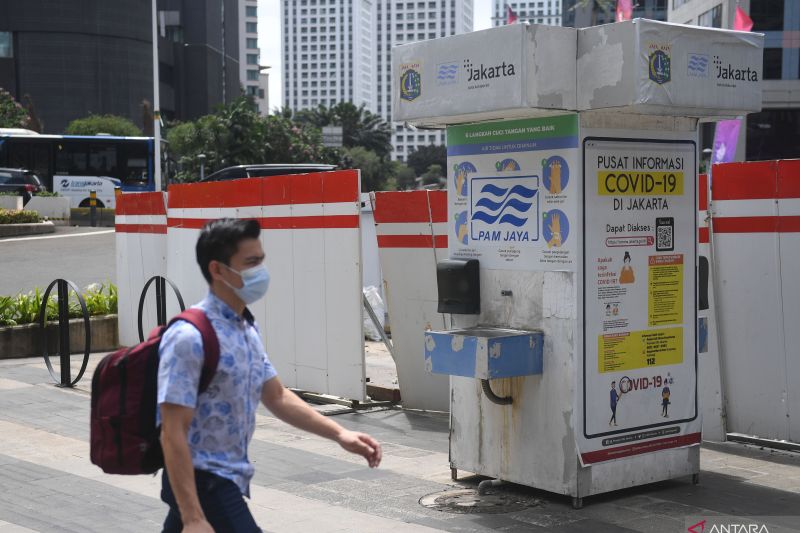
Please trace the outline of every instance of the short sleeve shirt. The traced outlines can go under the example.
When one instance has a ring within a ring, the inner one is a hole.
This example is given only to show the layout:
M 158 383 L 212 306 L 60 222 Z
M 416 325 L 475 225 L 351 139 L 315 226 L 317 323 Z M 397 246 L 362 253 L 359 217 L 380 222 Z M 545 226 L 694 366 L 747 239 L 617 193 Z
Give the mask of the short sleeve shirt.
M 206 391 L 198 395 L 200 377 L 204 360 L 204 354 L 200 332 L 188 322 L 179 322 L 170 327 L 163 335 L 159 350 L 158 393 L 158 404 L 167 403 L 194 408 L 195 412 L 188 434 L 188 441 L 194 467 L 220 476 L 235 482 L 244 495 L 249 495 L 249 486 L 254 470 L 248 459 L 247 449 L 255 429 L 255 414 L 260 401 L 262 385 L 277 375 L 263 347 L 258 329 L 251 316 L 242 318 L 212 292 L 196 307 L 204 310 L 218 337 L 220 348 L 220 357 L 217 370 Z M 160 411 L 157 416 L 160 425 Z

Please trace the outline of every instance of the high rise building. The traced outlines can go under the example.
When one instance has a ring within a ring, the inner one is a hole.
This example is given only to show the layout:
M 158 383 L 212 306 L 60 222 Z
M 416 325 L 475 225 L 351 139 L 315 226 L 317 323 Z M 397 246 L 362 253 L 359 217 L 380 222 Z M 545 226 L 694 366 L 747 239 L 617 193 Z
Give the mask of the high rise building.
M 364 104 L 368 110 L 375 112 L 375 30 L 376 0 L 281 0 L 281 30 L 283 62 L 283 102 L 285 106 L 294 110 L 310 109 L 322 105 L 330 107 L 340 102 L 348 101 L 358 105 Z
M 376 41 L 377 53 L 377 113 L 387 121 L 391 121 L 391 99 L 393 79 L 391 67 L 391 48 L 397 45 L 469 32 L 473 31 L 473 0 L 439 0 L 411 1 L 377 0 L 377 37 Z M 444 131 L 410 129 L 401 124 L 394 124 L 392 141 L 394 148 L 391 158 L 405 162 L 408 155 L 420 146 L 435 145 L 444 145 L 446 141 Z
M 0 85 L 17 99 L 33 105 L 46 133 L 61 133 L 71 120 L 84 117 L 91 113 L 121 115 L 144 127 L 142 101 L 153 102 L 152 29 L 151 0 L 84 0 L 77 9 L 74 2 L 53 2 L 49 0 L 27 0 L 23 2 L 0 1 Z M 157 16 L 161 112 L 168 119 L 190 120 L 212 112 L 219 104 L 232 102 L 240 93 L 239 3 L 244 0 L 157 0 Z
M 253 98 L 257 105 L 260 114 L 265 116 L 269 113 L 268 100 L 268 75 L 261 72 L 267 68 L 260 65 L 260 50 L 258 44 L 258 0 L 239 0 L 239 11 L 238 15 L 239 21 L 239 80 L 245 93 Z
M 800 136 L 800 4 L 795 0 L 674 0 L 670 4 L 669 21 L 710 27 L 733 28 L 737 4 L 753 21 L 752 31 L 765 33 L 765 42 L 762 85 L 763 89 L 763 111 L 748 115 L 745 119 L 746 126 L 741 128 L 737 149 L 736 160 L 761 160 L 800 157 L 800 145 L 797 141 Z M 701 131 L 701 141 L 703 148 L 711 148 L 714 130 L 713 125 L 703 125 Z
M 345 100 L 360 105 L 391 122 L 391 93 L 392 89 L 391 48 L 396 45 L 473 31 L 473 0 L 435 0 L 413 1 L 373 0 L 281 0 L 283 66 L 283 105 L 295 110 L 314 108 L 321 104 L 329 107 Z M 415 130 L 395 123 L 393 134 L 393 159 L 405 160 L 408 154 L 419 146 L 445 143 L 444 132 Z
M 527 22 L 539 24 L 554 25 L 562 26 L 562 0 L 524 0 L 520 1 L 514 0 L 510 1 L 498 0 L 493 0 L 492 9 L 492 26 L 501 26 L 507 23 L 507 9 L 510 8 L 517 17 L 518 22 Z
M 595 2 L 580 4 L 578 0 L 563 0 L 562 11 L 562 25 L 570 27 L 585 27 L 615 22 L 615 6 L 616 2 L 607 4 L 608 9 L 604 9 L 602 5 Z M 631 18 L 647 18 L 653 20 L 667 21 L 667 0 L 638 0 L 633 2 L 634 9 Z M 672 0 L 677 3 L 682 0 Z

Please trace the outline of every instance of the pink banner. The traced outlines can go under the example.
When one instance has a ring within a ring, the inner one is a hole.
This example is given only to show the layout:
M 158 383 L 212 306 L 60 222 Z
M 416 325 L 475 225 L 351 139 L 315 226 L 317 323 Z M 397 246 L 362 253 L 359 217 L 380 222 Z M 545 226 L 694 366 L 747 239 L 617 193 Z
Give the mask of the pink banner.
M 741 119 L 719 121 L 716 126 L 712 157 L 712 164 L 725 163 L 732 162 L 735 157 L 741 123 Z

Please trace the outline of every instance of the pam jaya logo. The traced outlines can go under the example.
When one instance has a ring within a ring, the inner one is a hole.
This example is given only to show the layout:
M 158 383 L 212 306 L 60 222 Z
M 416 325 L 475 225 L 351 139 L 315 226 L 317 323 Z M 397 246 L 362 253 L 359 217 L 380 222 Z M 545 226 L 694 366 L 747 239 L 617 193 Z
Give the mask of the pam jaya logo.
M 537 241 L 539 237 L 538 222 L 538 178 L 533 177 L 494 179 L 482 185 L 478 184 L 479 180 L 472 180 L 473 191 L 471 220 L 472 224 L 472 238 L 481 241 Z

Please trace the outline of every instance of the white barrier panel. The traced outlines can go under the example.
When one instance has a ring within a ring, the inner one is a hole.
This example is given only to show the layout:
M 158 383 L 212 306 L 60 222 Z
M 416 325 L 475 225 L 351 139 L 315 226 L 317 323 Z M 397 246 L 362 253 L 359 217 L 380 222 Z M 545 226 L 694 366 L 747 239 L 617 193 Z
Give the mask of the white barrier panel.
M 698 301 L 698 337 L 697 341 L 698 359 L 698 401 L 702 416 L 702 439 L 721 442 L 726 440 L 722 387 L 720 375 L 720 361 L 717 326 L 717 305 L 715 301 L 713 269 L 709 266 L 714 262 L 710 244 L 708 210 L 709 187 L 707 175 L 702 174 L 698 176 L 698 251 L 700 270 L 698 277 L 700 297 Z M 703 292 L 704 274 L 707 276 L 705 280 L 705 295 Z
M 713 168 L 712 239 L 715 272 L 720 290 L 717 295 L 722 360 L 722 375 L 725 395 L 728 432 L 741 433 L 767 438 L 800 442 L 800 351 L 797 347 L 800 340 L 800 283 L 795 275 L 800 256 L 800 164 L 796 161 L 719 164 Z
M 403 405 L 407 408 L 449 411 L 449 377 L 426 371 L 424 357 L 424 330 L 449 329 L 444 316 L 437 312 L 438 294 L 436 279 L 436 261 L 447 258 L 447 191 L 414 191 L 410 192 L 374 192 L 373 206 L 384 286 L 399 384 Z
M 365 384 L 362 301 L 359 176 L 358 171 L 335 172 L 259 178 L 226 182 L 179 185 L 169 188 L 168 277 L 178 285 L 188 306 L 203 298 L 208 289 L 195 260 L 195 245 L 201 228 L 208 220 L 224 217 L 257 219 L 261 222 L 263 244 L 272 281 L 267 298 L 250 307 L 261 328 L 270 358 L 286 386 L 360 400 L 365 400 Z
M 121 196 L 116 207 L 115 225 L 116 233 L 116 259 L 118 294 L 119 343 L 125 347 L 139 343 L 138 326 L 138 305 L 141 292 L 147 280 L 156 275 L 163 276 L 167 270 L 166 250 L 167 246 L 167 219 L 165 194 L 160 192 L 128 193 Z M 146 300 L 143 315 L 143 330 L 145 337 L 156 324 L 155 289 L 154 284 L 150 287 L 150 295 Z

